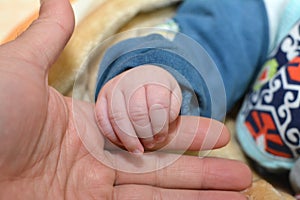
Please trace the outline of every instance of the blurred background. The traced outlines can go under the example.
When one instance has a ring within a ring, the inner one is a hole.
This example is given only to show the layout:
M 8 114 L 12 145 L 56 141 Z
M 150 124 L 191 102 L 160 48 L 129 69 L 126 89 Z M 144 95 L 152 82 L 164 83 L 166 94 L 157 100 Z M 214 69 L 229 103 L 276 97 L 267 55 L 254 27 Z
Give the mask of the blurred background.
M 38 13 L 39 4 L 39 0 L 0 0 L 0 43 L 3 43 L 4 40 L 9 37 L 10 34 L 18 27 L 19 27 L 25 22 L 29 20 L 33 17 Z M 18 34 L 17 31 L 16 34 Z

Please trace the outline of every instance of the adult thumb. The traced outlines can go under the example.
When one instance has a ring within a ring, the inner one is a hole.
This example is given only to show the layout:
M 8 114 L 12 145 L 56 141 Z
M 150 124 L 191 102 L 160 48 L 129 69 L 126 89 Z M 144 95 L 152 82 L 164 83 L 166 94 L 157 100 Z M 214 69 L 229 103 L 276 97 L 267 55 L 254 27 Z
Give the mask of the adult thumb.
M 74 27 L 74 16 L 72 8 L 70 4 L 69 0 L 41 0 L 40 12 L 38 19 L 33 22 L 30 27 L 15 40 L 11 42 L 6 45 L 8 52 L 6 53 L 13 53 L 15 58 L 19 58 L 25 60 L 36 67 L 38 67 L 47 71 L 50 66 L 54 63 L 61 52 L 65 46 L 72 34 Z

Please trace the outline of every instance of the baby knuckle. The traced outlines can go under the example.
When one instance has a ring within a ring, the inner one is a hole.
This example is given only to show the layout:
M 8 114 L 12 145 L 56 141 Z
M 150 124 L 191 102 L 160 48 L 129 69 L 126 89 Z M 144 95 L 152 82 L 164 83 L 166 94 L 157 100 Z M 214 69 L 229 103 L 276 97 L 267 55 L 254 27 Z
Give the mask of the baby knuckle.
M 135 106 L 130 109 L 130 119 L 135 122 L 138 123 L 145 123 L 149 121 L 149 119 L 148 110 L 141 107 Z
M 109 120 L 112 122 L 119 122 L 125 120 L 126 120 L 126 113 L 121 111 L 114 111 L 116 112 L 111 112 L 109 116 Z
M 97 124 L 101 126 L 102 125 L 106 124 L 106 118 L 104 117 L 105 116 L 99 113 L 96 113 L 96 120 Z

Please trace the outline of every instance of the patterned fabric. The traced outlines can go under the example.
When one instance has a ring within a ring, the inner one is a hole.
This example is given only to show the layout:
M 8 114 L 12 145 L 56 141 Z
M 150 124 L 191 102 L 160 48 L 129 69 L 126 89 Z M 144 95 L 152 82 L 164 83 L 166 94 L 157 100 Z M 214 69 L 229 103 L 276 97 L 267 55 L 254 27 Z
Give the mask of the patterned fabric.
M 288 168 L 292 166 L 279 163 L 291 163 L 300 156 L 300 151 L 300 63 L 300 23 L 298 23 L 283 40 L 278 48 L 274 52 L 270 59 L 266 62 L 253 87 L 247 96 L 245 100 L 239 115 L 238 126 L 238 137 L 246 153 L 264 167 L 271 169 Z M 256 145 L 257 151 L 249 151 L 249 145 Z M 252 142 L 246 140 L 245 137 L 249 138 L 249 134 Z

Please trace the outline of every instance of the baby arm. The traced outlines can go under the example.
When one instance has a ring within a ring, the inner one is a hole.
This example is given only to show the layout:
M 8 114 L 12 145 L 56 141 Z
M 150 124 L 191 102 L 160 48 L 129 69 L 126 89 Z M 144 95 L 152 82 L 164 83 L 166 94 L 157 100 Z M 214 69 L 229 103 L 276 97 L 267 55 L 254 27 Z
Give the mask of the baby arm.
M 107 82 L 98 94 L 95 109 L 97 122 L 101 132 L 114 144 L 125 147 L 130 152 L 140 154 L 144 152 L 144 147 L 148 148 L 152 148 L 158 143 L 164 142 L 168 136 L 169 124 L 173 122 L 179 114 L 182 98 L 180 87 L 174 77 L 164 69 L 153 65 L 144 65 L 126 71 Z
M 264 16 L 265 12 L 261 2 L 254 2 L 249 0 L 247 3 L 240 3 L 228 1 L 188 1 L 183 3 L 174 17 L 174 22 L 178 24 L 181 32 L 191 37 L 187 37 L 174 31 L 174 37 L 165 36 L 159 32 L 141 37 L 127 39 L 109 48 L 101 62 L 98 73 L 95 98 L 97 98 L 99 93 L 107 82 L 112 81 L 107 85 L 115 85 L 112 79 L 118 80 L 117 76 L 127 70 L 133 68 L 147 64 L 153 63 L 171 72 L 181 86 L 182 92 L 182 105 L 181 114 L 186 115 L 199 115 L 221 120 L 225 117 L 226 109 L 230 109 L 234 104 L 243 94 L 247 88 L 252 76 L 257 70 L 256 66 L 264 56 L 267 51 L 267 45 L 261 45 L 262 41 L 267 41 L 266 37 L 267 29 L 259 19 Z M 255 18 L 248 18 L 249 14 L 244 12 L 231 12 L 235 14 L 229 16 L 227 12 L 222 12 L 224 9 L 237 11 L 244 10 L 240 8 L 246 8 L 250 13 L 260 11 Z M 117 110 L 115 104 L 103 110 Z M 133 132 L 134 124 L 130 124 L 131 127 L 125 132 Z M 114 112 L 114 118 L 121 118 L 118 113 Z M 245 28 L 240 28 L 245 24 L 254 24 Z M 104 132 L 114 132 L 113 127 Z M 114 141 L 121 141 L 119 137 L 115 137 Z M 108 92 L 117 97 L 112 90 Z M 112 102 L 103 102 L 104 106 Z M 107 114 L 106 119 L 112 116 Z M 229 26 L 224 27 L 224 23 Z M 113 120 L 118 122 L 123 120 Z M 124 131 L 117 130 L 119 133 Z M 238 21 L 233 24 L 232 21 Z M 129 109 L 127 108 L 123 105 L 124 109 Z M 125 127 L 122 123 L 121 127 Z

